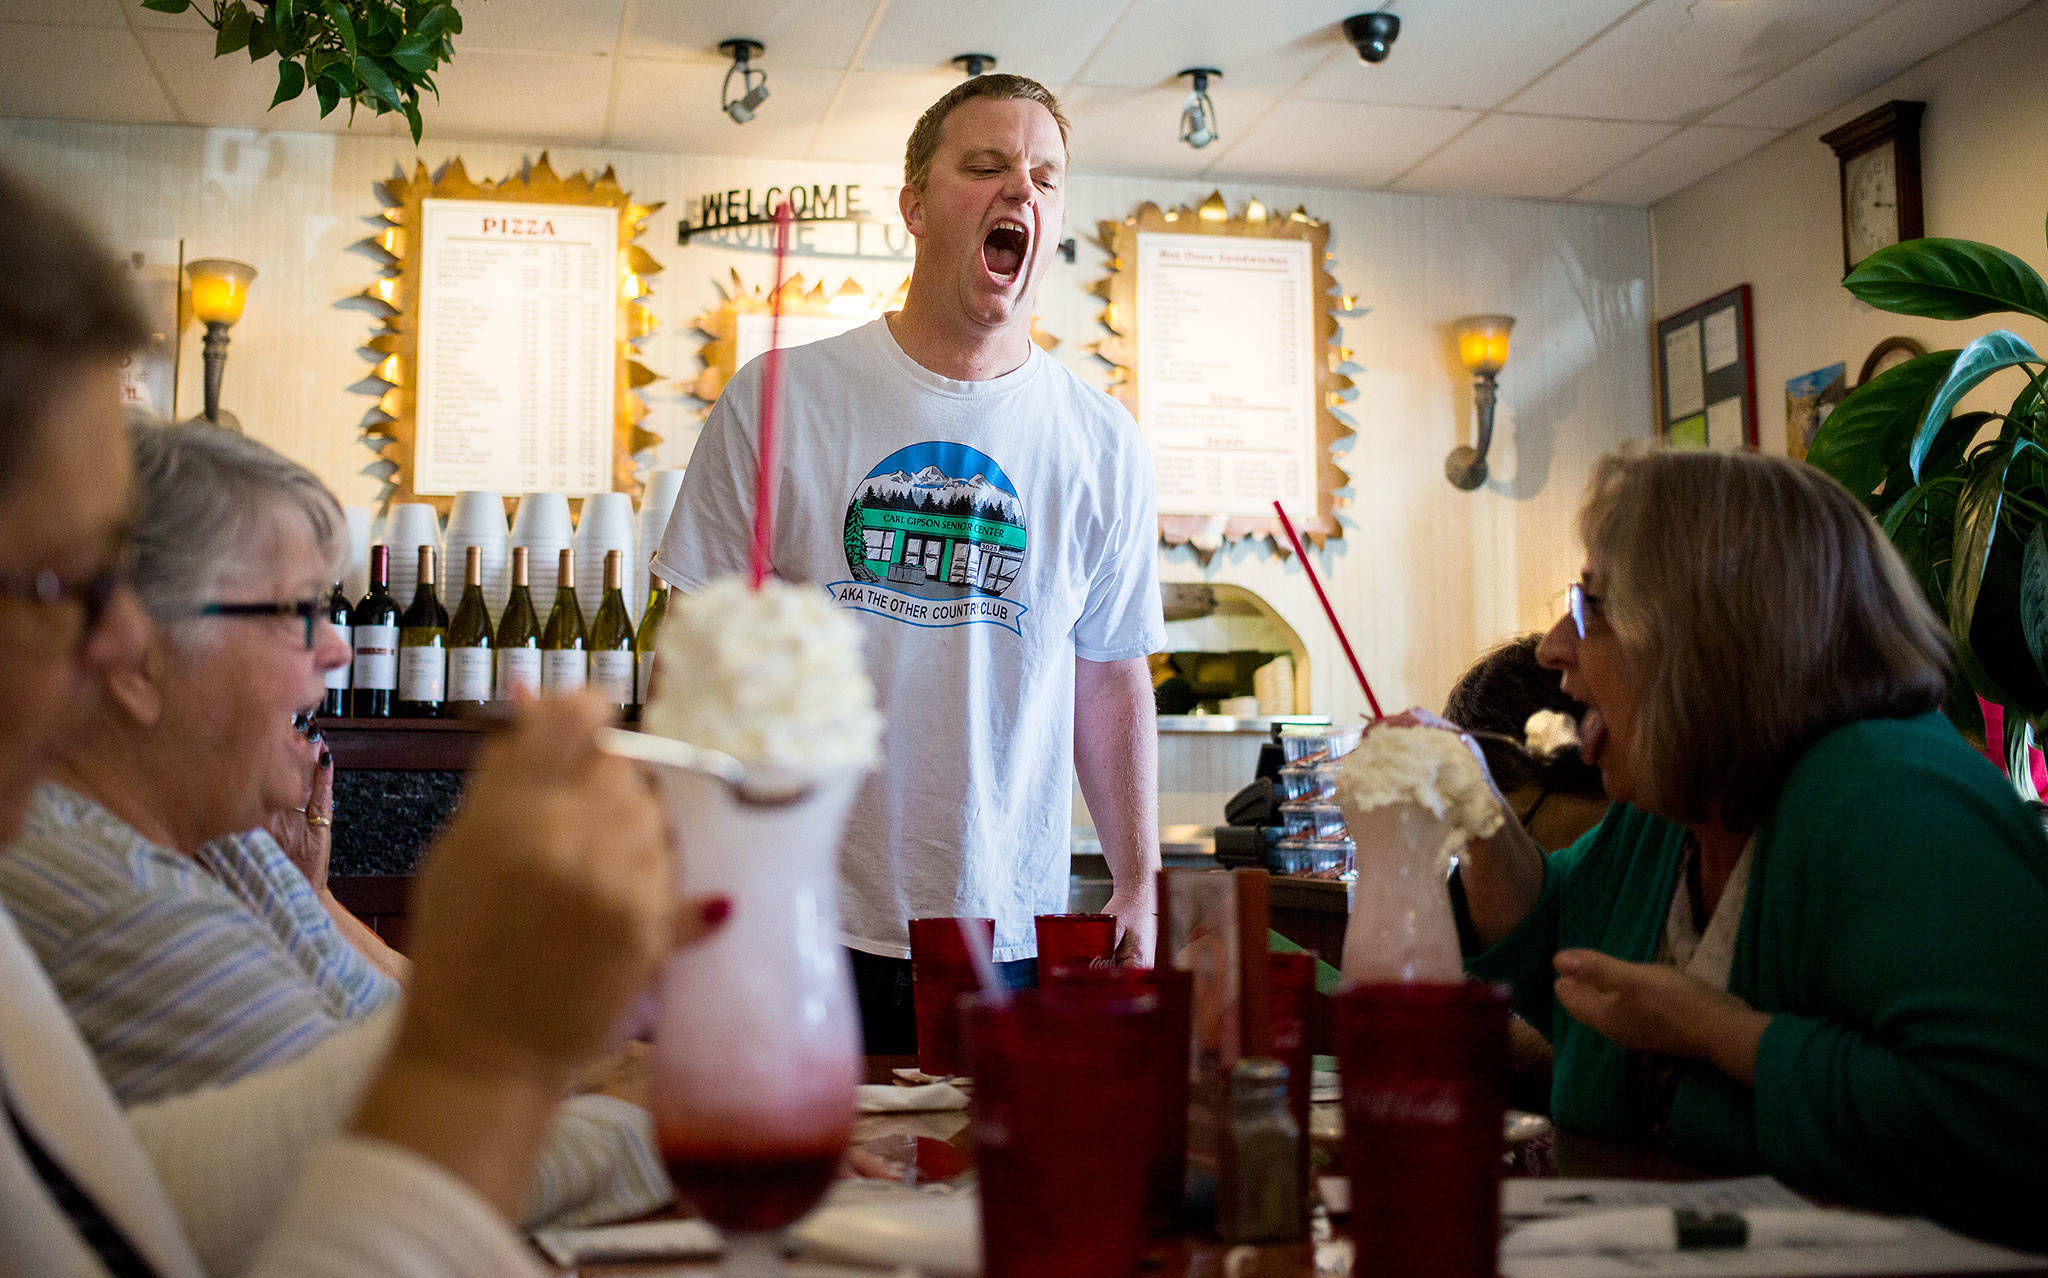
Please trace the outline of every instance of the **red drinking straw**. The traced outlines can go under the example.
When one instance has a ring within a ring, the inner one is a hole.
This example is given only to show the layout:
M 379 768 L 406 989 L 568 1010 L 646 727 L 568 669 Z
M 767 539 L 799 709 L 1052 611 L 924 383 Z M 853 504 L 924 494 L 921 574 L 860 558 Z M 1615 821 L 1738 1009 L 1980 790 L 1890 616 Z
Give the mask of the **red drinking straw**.
M 792 216 L 787 200 L 775 210 L 774 286 L 771 295 L 770 345 L 765 355 L 761 412 L 759 428 L 756 487 L 756 505 L 750 554 L 751 588 L 758 591 L 771 569 L 771 551 L 774 522 L 774 494 L 777 463 L 775 426 L 780 384 L 779 326 L 782 310 L 782 298 Z
M 1339 642 L 1343 652 L 1355 674 L 1376 720 L 1384 718 L 1383 712 L 1327 596 L 1294 526 L 1279 501 L 1275 499 L 1273 506 Z

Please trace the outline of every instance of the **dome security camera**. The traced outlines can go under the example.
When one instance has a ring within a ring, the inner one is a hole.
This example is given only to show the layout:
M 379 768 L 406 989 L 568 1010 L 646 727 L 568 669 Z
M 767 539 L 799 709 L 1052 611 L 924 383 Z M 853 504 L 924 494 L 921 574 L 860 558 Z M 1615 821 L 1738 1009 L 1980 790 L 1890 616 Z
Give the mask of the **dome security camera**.
M 1397 15 L 1384 11 L 1355 14 L 1343 21 L 1344 34 L 1362 60 L 1368 63 L 1379 63 L 1386 59 L 1400 30 L 1400 20 Z

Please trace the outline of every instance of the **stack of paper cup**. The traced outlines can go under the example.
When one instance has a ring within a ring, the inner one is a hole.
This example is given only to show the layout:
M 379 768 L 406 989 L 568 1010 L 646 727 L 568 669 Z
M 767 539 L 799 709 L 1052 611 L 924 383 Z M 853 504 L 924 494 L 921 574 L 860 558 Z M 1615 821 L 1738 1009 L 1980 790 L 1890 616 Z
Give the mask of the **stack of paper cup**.
M 571 547 L 574 531 L 566 496 L 559 493 L 527 493 L 521 500 L 514 517 L 510 535 L 510 546 L 528 548 L 529 585 L 537 612 L 544 620 L 557 584 L 557 568 L 560 550 Z M 500 597 L 494 602 L 501 611 L 506 599 Z
M 346 506 L 342 508 L 346 523 L 349 552 L 342 578 L 343 591 L 351 603 L 358 601 L 367 593 L 369 551 L 374 514 L 368 507 Z
M 621 581 L 630 587 L 636 557 L 635 521 L 630 496 L 619 492 L 593 493 L 584 499 L 574 541 L 577 565 L 577 597 L 587 623 L 594 619 L 603 596 L 603 566 L 607 551 L 620 550 L 624 569 Z
M 494 626 L 509 592 L 509 544 L 502 495 L 492 491 L 474 490 L 457 493 L 451 508 L 445 538 L 448 563 L 443 575 L 442 595 L 452 615 L 463 592 L 467 548 L 474 546 L 480 550 L 481 587 Z
M 650 586 L 649 562 L 659 550 L 683 482 L 683 469 L 661 469 L 649 476 L 641 504 L 638 523 L 640 553 L 631 566 L 628 601 L 636 627 L 646 602 Z
M 400 503 L 392 507 L 386 521 L 384 540 L 389 548 L 390 592 L 401 611 L 409 605 L 416 591 L 418 574 L 418 549 L 424 545 L 440 549 L 438 514 L 431 505 L 423 503 Z

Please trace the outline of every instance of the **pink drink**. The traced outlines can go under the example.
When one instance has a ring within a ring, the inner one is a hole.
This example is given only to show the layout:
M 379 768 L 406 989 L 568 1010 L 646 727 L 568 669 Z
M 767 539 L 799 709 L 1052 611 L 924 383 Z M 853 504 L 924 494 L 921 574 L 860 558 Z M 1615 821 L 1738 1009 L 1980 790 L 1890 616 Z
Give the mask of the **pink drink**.
M 1040 982 L 1044 984 L 1055 969 L 1065 964 L 1112 961 L 1114 956 L 1116 921 L 1113 915 L 1079 913 L 1075 914 L 1043 914 L 1035 917 L 1035 927 L 1038 950 L 1037 969 Z
M 971 934 L 984 959 L 992 956 L 995 921 L 987 918 L 928 918 L 909 920 L 918 1068 L 926 1074 L 944 1076 L 967 1073 L 959 1006 L 960 997 L 979 988 L 965 934 Z
M 662 1143 L 665 1163 L 679 1195 L 704 1218 L 724 1231 L 746 1233 L 780 1230 L 800 1219 L 816 1206 L 831 1184 L 846 1143 L 845 1134 L 813 1151 L 694 1148 L 687 1136 L 663 1134 Z
M 1310 1143 L 1309 1131 L 1312 1060 L 1309 1035 L 1314 1017 L 1316 957 L 1308 953 L 1274 952 L 1269 954 L 1269 1011 L 1273 1032 L 1273 1057 L 1287 1066 L 1289 1103 L 1300 1136 L 1298 1171 L 1305 1202 L 1307 1193 Z
M 1351 1185 L 1350 1228 L 1357 1250 L 1356 1278 L 1494 1278 L 1506 1084 L 1506 1030 L 1510 993 L 1507 987 L 1469 982 L 1456 984 L 1383 984 L 1354 987 L 1335 996 L 1335 1043 L 1340 1060 L 1345 1110 L 1344 1158 Z

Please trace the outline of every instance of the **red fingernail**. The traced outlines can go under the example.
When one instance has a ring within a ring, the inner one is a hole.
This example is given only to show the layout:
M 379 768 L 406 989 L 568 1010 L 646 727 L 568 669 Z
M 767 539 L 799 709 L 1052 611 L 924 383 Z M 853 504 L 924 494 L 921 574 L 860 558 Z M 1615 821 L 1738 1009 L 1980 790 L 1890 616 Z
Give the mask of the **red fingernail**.
M 707 926 L 715 926 L 724 922 L 732 913 L 732 903 L 728 897 L 718 897 L 705 902 L 700 915 Z

